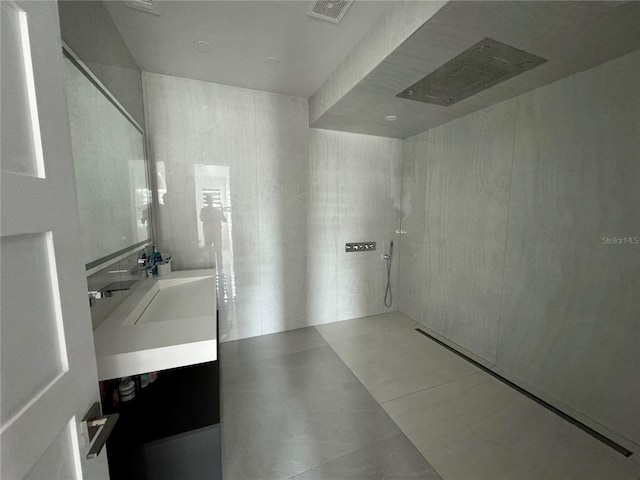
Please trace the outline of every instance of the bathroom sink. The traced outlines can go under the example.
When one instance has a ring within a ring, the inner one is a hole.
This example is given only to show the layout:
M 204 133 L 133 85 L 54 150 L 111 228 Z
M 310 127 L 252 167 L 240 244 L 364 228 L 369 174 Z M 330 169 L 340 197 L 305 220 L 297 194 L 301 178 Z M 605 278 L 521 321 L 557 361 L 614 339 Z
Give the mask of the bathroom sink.
M 217 360 L 216 323 L 215 270 L 209 269 L 174 272 L 164 277 L 151 277 L 136 288 L 111 315 L 106 318 L 94 332 L 94 337 L 99 379 L 103 380 L 196 364 Z
M 214 314 L 213 308 L 216 302 L 210 302 L 215 295 L 215 286 L 212 282 L 212 277 L 188 277 L 184 278 L 174 278 L 170 279 L 158 278 L 145 298 L 127 318 L 125 322 L 126 325 L 141 325 L 151 322 L 176 321 L 176 320 Z

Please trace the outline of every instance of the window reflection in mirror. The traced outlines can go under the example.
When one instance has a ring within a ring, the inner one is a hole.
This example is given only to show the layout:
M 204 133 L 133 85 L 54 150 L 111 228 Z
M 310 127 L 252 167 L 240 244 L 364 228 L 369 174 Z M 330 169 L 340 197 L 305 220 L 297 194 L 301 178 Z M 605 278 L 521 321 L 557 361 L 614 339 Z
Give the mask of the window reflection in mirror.
M 154 165 L 158 200 L 157 207 L 154 211 L 158 246 L 164 257 L 173 256 L 177 269 L 216 268 L 216 293 L 219 308 L 225 308 L 233 306 L 236 294 L 233 242 L 233 215 L 231 202 L 230 171 L 228 166 L 205 164 L 196 164 L 186 170 L 182 167 L 169 171 L 172 164 L 167 165 L 164 161 L 157 161 Z
M 195 202 L 198 212 L 198 247 L 199 253 L 208 264 L 215 265 L 217 269 L 217 298 L 220 303 L 227 303 L 235 297 L 232 227 L 233 222 L 230 204 L 231 195 L 229 183 L 229 166 L 195 164 L 194 180 L 195 186 Z

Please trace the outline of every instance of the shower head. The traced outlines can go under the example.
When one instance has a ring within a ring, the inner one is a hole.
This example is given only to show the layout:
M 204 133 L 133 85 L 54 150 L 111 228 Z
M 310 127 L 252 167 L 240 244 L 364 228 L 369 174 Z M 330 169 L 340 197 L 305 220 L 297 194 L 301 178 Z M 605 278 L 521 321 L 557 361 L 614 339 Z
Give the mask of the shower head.
M 391 240 L 389 246 L 389 250 L 387 254 L 382 253 L 381 258 L 388 261 L 392 258 L 393 252 L 393 240 Z

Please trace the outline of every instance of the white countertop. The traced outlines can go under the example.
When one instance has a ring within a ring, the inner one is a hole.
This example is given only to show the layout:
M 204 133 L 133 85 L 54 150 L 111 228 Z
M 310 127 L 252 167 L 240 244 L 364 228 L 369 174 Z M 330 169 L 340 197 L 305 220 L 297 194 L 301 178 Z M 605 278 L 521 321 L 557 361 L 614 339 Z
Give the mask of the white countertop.
M 99 381 L 103 380 L 207 362 L 217 360 L 216 322 L 215 269 L 174 272 L 165 276 L 156 276 L 148 278 L 131 293 L 114 312 L 105 319 L 94 332 Z

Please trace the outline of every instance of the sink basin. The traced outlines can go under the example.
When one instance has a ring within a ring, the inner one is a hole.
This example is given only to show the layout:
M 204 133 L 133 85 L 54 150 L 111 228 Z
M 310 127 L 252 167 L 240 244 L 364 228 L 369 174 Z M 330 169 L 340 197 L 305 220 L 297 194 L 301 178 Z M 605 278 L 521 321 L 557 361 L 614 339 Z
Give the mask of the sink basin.
M 126 319 L 125 325 L 140 325 L 151 322 L 175 321 L 181 319 L 192 318 L 215 313 L 214 308 L 215 286 L 212 282 L 212 277 L 188 277 L 184 278 L 174 278 L 170 279 L 160 278 L 155 282 L 149 292 Z
M 103 380 L 217 360 L 215 278 L 215 270 L 208 269 L 173 272 L 166 276 L 149 278 L 134 290 L 111 315 L 104 320 L 94 332 L 94 336 L 99 380 Z

